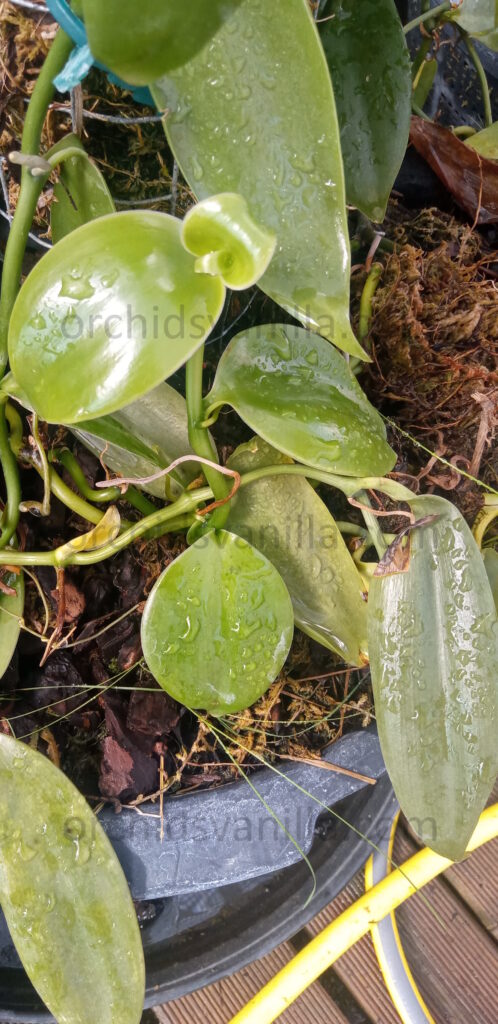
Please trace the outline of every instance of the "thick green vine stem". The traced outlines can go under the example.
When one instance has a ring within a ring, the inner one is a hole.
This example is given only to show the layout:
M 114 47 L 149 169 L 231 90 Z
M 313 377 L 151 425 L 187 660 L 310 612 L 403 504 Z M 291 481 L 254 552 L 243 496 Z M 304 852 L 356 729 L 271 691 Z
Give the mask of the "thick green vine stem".
M 483 100 L 485 123 L 486 127 L 493 125 L 493 114 L 489 86 L 485 70 L 483 66 L 473 41 L 467 32 L 456 23 L 458 31 L 464 42 L 478 76 Z
M 415 28 L 427 21 L 431 21 L 451 11 L 453 6 L 450 0 L 446 0 L 435 7 L 426 10 L 403 27 L 403 31 L 405 35 L 407 34 Z
M 201 425 L 204 417 L 203 410 L 203 372 L 204 346 L 200 347 L 188 361 L 186 367 L 186 396 L 188 416 L 189 441 L 196 455 L 214 461 L 218 461 L 217 453 L 211 441 L 209 433 L 206 427 Z M 230 485 L 220 473 L 208 466 L 203 466 L 204 473 L 216 501 L 224 501 L 230 491 Z M 220 529 L 224 526 L 229 515 L 230 503 L 227 502 L 213 511 L 209 519 L 209 527 Z
M 0 402 L 0 461 L 3 471 L 6 487 L 7 499 L 1 522 L 0 543 L 0 549 L 4 549 L 15 533 L 19 519 L 19 507 L 21 500 L 21 493 L 18 469 L 16 459 L 10 444 L 9 433 L 5 409 L 6 402 Z
M 0 377 L 3 376 L 7 362 L 7 344 L 9 320 L 20 283 L 22 265 L 26 244 L 38 201 L 46 176 L 34 177 L 28 168 L 23 167 L 22 171 L 19 198 L 11 225 L 5 252 L 0 303 Z M 42 130 L 47 110 L 54 94 L 53 79 L 64 66 L 73 47 L 72 41 L 63 31 L 59 30 L 41 70 L 31 97 L 25 120 L 21 148 L 23 154 L 38 155 Z
M 57 549 L 46 552 L 0 552 L 0 565 L 50 565 L 55 566 L 75 564 L 81 565 L 94 564 L 110 557 L 140 538 L 156 536 L 166 532 L 173 532 L 186 528 L 191 522 L 198 506 L 213 498 L 214 494 L 209 486 L 190 492 L 185 492 L 170 506 L 160 509 L 123 530 L 118 537 L 94 550 L 73 553 L 61 564 Z M 307 466 L 282 464 L 263 467 L 245 474 L 240 481 L 241 488 L 265 476 L 294 475 L 304 476 L 337 488 L 347 496 L 352 497 L 362 491 L 377 490 L 398 501 L 404 502 L 413 498 L 412 492 L 402 485 L 387 478 L 347 478 L 314 469 Z M 69 504 L 62 495 L 61 488 L 65 488 L 72 500 L 87 509 L 86 518 L 93 522 L 100 522 L 102 515 L 99 510 L 94 509 L 71 491 L 51 470 L 53 493 Z M 54 485 L 54 477 L 57 482 L 57 490 Z
M 131 485 L 127 488 L 125 496 L 122 494 L 120 488 L 116 486 L 110 486 L 106 488 L 96 489 L 90 487 L 76 458 L 69 449 L 60 449 L 49 452 L 49 462 L 58 462 L 67 470 L 83 497 L 89 501 L 99 503 L 115 502 L 122 499 L 134 507 L 146 517 L 156 511 L 156 506 L 140 491 Z

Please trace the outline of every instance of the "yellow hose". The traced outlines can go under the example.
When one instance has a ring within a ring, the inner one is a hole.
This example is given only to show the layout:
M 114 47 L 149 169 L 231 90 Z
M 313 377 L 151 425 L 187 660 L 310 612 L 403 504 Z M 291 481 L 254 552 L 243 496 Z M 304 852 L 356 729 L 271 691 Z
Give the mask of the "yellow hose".
M 413 856 L 360 898 L 317 936 L 298 954 L 231 1020 L 229 1024 L 272 1024 L 298 996 L 345 952 L 369 931 L 372 925 L 377 923 L 419 889 L 448 868 L 453 862 L 426 848 Z M 467 849 L 469 853 L 498 835 L 498 803 L 483 812 Z

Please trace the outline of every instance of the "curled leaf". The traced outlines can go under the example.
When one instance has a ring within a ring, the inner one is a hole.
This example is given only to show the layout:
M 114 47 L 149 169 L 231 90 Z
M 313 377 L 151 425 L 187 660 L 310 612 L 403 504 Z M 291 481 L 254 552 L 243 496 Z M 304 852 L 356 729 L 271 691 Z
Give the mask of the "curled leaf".
M 106 511 L 98 524 L 86 533 L 78 536 L 56 549 L 56 561 L 59 566 L 63 565 L 73 555 L 80 552 L 96 550 L 113 541 L 119 535 L 121 522 L 119 512 L 116 506 L 110 506 Z
M 352 664 L 359 665 L 366 662 L 367 606 L 361 578 L 333 517 L 308 481 L 303 477 L 279 476 L 261 478 L 239 489 L 231 504 L 228 525 L 231 530 L 251 543 L 267 557 L 281 574 L 292 600 L 295 622 L 304 632 Z M 239 447 L 229 459 L 228 465 L 243 474 L 264 466 L 283 465 L 292 461 L 259 438 Z
M 140 931 L 127 883 L 114 851 L 91 809 L 69 779 L 44 756 L 9 736 L 0 734 L 0 902 L 14 943 L 31 982 L 59 1024 L 140 1024 L 144 994 L 144 964 Z
M 402 809 L 421 840 L 442 855 L 456 861 L 462 857 L 495 780 L 498 763 L 496 740 L 498 697 L 498 627 L 496 611 L 481 554 L 468 527 L 454 506 L 441 497 L 413 497 L 409 504 L 416 516 L 437 518 L 410 532 L 411 557 L 408 571 L 372 578 L 369 591 L 368 614 L 369 653 L 377 723 L 385 763 Z
M 61 139 L 49 152 L 47 156 L 53 156 L 68 147 L 81 149 L 81 157 L 73 156 L 64 161 L 58 169 L 58 180 L 53 188 L 54 198 L 50 208 L 50 215 L 52 239 L 55 243 L 81 225 L 99 217 L 115 212 L 114 204 L 106 183 L 98 168 L 89 158 L 78 136 L 73 133 Z
M 247 542 L 233 533 L 221 530 L 204 535 L 168 566 L 155 585 L 146 603 L 142 621 L 142 645 L 148 668 L 159 683 L 171 696 L 190 707 L 204 709 L 215 715 L 228 714 L 246 708 L 261 696 L 275 679 L 283 665 L 291 644 L 293 632 L 292 604 L 282 578 L 266 557 Z
M 151 390 L 183 364 L 197 350 L 216 322 L 223 306 L 225 290 L 220 278 L 196 273 L 194 259 L 181 244 L 181 221 L 159 212 L 130 211 L 99 218 L 76 229 L 45 254 L 29 274 L 16 299 L 9 326 L 9 355 L 11 368 L 18 385 L 39 415 L 49 422 L 72 424 L 116 411 Z
M 393 0 L 329 0 L 321 10 L 320 36 L 332 78 L 341 135 L 341 145 L 345 171 L 347 200 L 375 221 L 383 220 L 391 189 L 405 154 L 409 134 L 412 84 L 410 58 L 399 15 Z
M 168 141 L 194 194 L 201 200 L 223 192 L 238 192 L 244 197 L 254 220 L 278 239 L 275 254 L 259 285 L 276 301 L 313 330 L 324 335 L 338 347 L 364 359 L 368 358 L 352 333 L 349 321 L 349 288 L 350 256 L 343 169 L 336 112 L 329 72 L 307 0 L 273 0 L 267 3 L 244 0 L 189 62 L 158 79 L 151 89 L 158 108 L 167 111 L 164 123 Z
M 271 324 L 249 329 L 233 338 L 219 362 L 213 387 L 205 400 L 206 415 L 224 403 L 231 405 L 251 428 L 280 451 L 313 467 L 348 476 L 381 475 L 392 470 L 396 456 L 387 443 L 384 423 L 363 392 L 342 356 L 322 338 L 295 326 Z
M 476 149 L 463 142 L 450 131 L 438 124 L 413 116 L 409 138 L 417 150 L 432 168 L 453 196 L 458 204 L 477 223 L 494 223 L 498 221 L 498 162 L 480 155 Z
M 198 257 L 195 267 L 199 272 L 218 275 L 227 287 L 237 290 L 247 288 L 256 283 L 267 268 L 275 249 L 275 236 L 258 226 L 251 217 L 246 201 L 237 193 L 226 193 L 204 200 L 189 210 L 183 222 L 182 240 L 187 251 Z

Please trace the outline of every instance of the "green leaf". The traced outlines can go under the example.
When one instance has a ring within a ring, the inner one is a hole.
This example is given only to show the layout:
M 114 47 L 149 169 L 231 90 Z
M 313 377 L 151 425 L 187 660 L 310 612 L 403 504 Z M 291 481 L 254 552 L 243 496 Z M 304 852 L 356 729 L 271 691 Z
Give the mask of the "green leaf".
M 0 902 L 13 940 L 31 982 L 59 1024 L 140 1024 L 144 993 L 144 965 L 140 931 L 127 883 L 113 849 L 89 806 L 70 781 L 47 758 L 12 738 L 0 733 Z
M 190 209 L 183 221 L 182 240 L 187 251 L 197 256 L 196 269 L 201 272 L 219 275 L 226 286 L 236 290 L 245 289 L 256 283 L 267 268 L 275 249 L 275 236 L 260 228 L 251 217 L 245 199 L 236 193 L 224 193 L 205 200 Z
M 142 478 L 170 465 L 177 458 L 187 454 L 194 454 L 188 439 L 188 427 L 186 399 L 167 383 L 163 383 L 115 414 L 84 422 L 72 429 L 73 434 L 98 457 L 103 455 L 105 463 L 112 471 L 126 477 Z M 168 476 L 172 495 L 176 497 L 189 483 L 199 475 L 199 465 L 193 462 L 180 465 Z M 166 477 L 148 484 L 142 486 L 144 490 L 162 499 L 168 494 Z
M 240 489 L 231 501 L 228 527 L 251 543 L 269 559 L 281 575 L 288 589 L 293 604 L 295 623 L 307 634 L 352 664 L 359 665 L 366 663 L 367 609 L 362 581 L 335 522 L 325 505 L 305 478 L 293 476 L 273 476 L 259 479 Z M 264 466 L 283 465 L 292 461 L 259 438 L 253 438 L 249 443 L 240 446 L 228 460 L 228 466 L 243 474 Z
M 483 558 L 486 571 L 497 611 L 498 613 L 498 551 L 488 548 L 483 550 Z
M 4 675 L 10 663 L 16 648 L 20 632 L 20 622 L 24 609 L 24 577 L 22 573 L 18 574 L 13 572 L 9 573 L 3 572 L 2 577 L 2 583 L 15 591 L 15 595 L 10 595 L 0 592 L 0 681 Z
M 194 258 L 186 252 L 180 241 L 181 222 L 163 213 L 130 211 L 100 218 L 82 226 L 63 239 L 36 264 L 19 292 L 11 317 L 9 335 L 9 359 L 15 379 L 41 417 L 50 422 L 71 424 L 113 412 L 137 399 L 173 373 L 197 350 L 216 323 L 224 303 L 225 289 L 220 279 L 196 272 Z
M 493 50 L 498 51 L 498 0 L 463 0 L 462 4 L 453 11 L 453 17 L 465 31 Z
M 133 84 L 146 85 L 170 69 L 182 64 L 205 45 L 223 21 L 230 16 L 240 0 L 189 0 L 188 4 L 179 4 L 177 0 L 141 0 L 139 11 L 135 0 L 82 0 L 85 24 L 92 54 L 125 81 Z
M 277 249 L 266 273 L 259 283 L 263 290 L 304 323 L 321 333 L 340 348 L 364 359 L 368 358 L 352 334 L 349 322 L 349 287 L 350 257 L 342 161 L 337 118 L 329 73 L 307 0 L 274 0 L 270 3 L 243 0 L 231 18 L 216 33 L 209 44 L 187 64 L 156 82 L 152 90 L 158 108 L 168 111 L 164 124 L 170 145 L 192 190 L 200 200 L 222 192 L 238 192 L 246 199 L 253 219 L 277 238 Z
M 61 164 L 58 170 L 58 180 L 54 187 L 54 200 L 50 208 L 52 241 L 55 243 L 81 225 L 106 214 L 114 213 L 115 209 L 113 201 L 104 179 L 96 165 L 90 160 L 78 136 L 71 133 L 58 142 L 46 156 L 52 156 L 68 147 L 81 149 L 82 158 L 70 157 Z
M 369 651 L 377 721 L 384 760 L 403 812 L 422 841 L 444 856 L 456 861 L 461 858 L 492 788 L 498 766 L 496 738 L 498 662 L 496 612 L 482 557 L 469 529 L 455 507 L 443 498 L 427 496 L 411 499 L 411 508 L 417 517 L 438 516 L 434 522 L 411 529 L 411 556 L 408 570 L 372 579 L 369 594 Z
M 313 467 L 348 476 L 383 475 L 394 467 L 396 456 L 388 445 L 383 420 L 368 401 L 342 356 L 320 337 L 295 326 L 272 324 L 253 328 L 234 337 L 220 360 L 213 386 L 205 401 L 207 415 L 222 404 L 230 404 L 251 428 L 280 451 Z
M 411 110 L 412 86 L 410 58 L 400 19 L 393 0 L 329 0 L 322 12 L 323 22 L 320 27 L 320 34 L 333 83 L 341 135 L 341 144 L 345 170 L 347 200 L 375 221 L 382 221 L 389 196 L 408 144 Z
M 262 695 L 278 675 L 288 654 L 293 634 L 293 618 L 291 601 L 283 580 L 270 562 L 246 541 L 232 533 L 223 530 L 206 534 L 169 565 L 155 585 L 147 601 L 142 620 L 142 645 L 147 666 L 161 686 L 174 698 L 190 707 L 203 709 L 215 715 L 229 714 L 248 707 Z
M 491 125 L 473 135 L 465 140 L 466 144 L 477 151 L 485 158 L 498 160 L 498 120 Z
M 424 59 L 417 74 L 416 85 L 414 89 L 412 98 L 413 102 L 419 109 L 423 109 L 435 80 L 438 69 L 438 62 L 436 57 L 428 59 Z

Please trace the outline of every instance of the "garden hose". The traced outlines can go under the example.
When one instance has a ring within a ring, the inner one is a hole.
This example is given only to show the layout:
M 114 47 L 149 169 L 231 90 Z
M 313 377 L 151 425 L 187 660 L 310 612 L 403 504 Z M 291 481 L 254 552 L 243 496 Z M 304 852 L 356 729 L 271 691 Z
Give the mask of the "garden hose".
M 345 952 L 409 897 L 454 863 L 426 847 L 376 884 L 318 935 L 279 972 L 244 1008 L 231 1019 L 230 1024 L 272 1024 L 298 996 Z M 483 812 L 467 848 L 468 853 L 498 836 L 498 803 Z
M 401 1019 L 404 1024 L 436 1024 L 417 987 L 403 950 L 394 912 L 392 912 L 376 924 L 372 925 L 370 930 L 376 955 L 384 980 L 392 1001 Z M 365 868 L 365 890 L 369 891 L 390 873 L 391 869 L 394 839 L 399 816 L 399 811 L 394 816 L 389 834 L 379 841 L 378 848 L 369 859 Z

